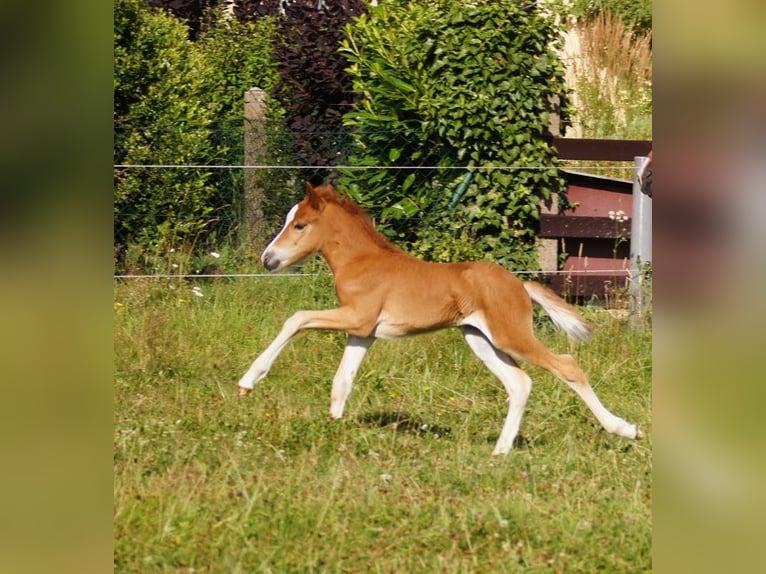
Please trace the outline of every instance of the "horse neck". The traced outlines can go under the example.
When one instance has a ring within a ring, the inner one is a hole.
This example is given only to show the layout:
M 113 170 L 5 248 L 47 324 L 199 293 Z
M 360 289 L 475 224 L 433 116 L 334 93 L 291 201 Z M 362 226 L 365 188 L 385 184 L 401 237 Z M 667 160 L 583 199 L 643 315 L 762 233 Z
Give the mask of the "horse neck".
M 340 206 L 333 205 L 332 212 L 324 215 L 328 218 L 330 232 L 324 241 L 321 253 L 335 275 L 344 267 L 352 264 L 363 258 L 380 254 L 386 251 L 395 251 L 396 247 L 389 243 L 371 227 L 369 223 L 363 220 L 358 216 L 348 212 Z

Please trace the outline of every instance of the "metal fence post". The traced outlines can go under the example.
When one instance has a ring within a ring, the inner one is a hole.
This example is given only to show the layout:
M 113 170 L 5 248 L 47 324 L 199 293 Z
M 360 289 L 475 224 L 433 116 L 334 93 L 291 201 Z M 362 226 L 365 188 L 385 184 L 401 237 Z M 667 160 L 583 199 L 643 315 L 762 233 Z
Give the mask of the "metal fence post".
M 641 183 L 636 175 L 633 181 L 631 234 L 630 249 L 630 261 L 631 265 L 630 282 L 631 319 L 634 326 L 642 327 L 649 296 L 646 283 L 648 267 L 652 260 L 652 198 L 643 189 Z M 647 157 L 639 156 L 634 158 L 636 174 L 640 172 L 649 158 Z

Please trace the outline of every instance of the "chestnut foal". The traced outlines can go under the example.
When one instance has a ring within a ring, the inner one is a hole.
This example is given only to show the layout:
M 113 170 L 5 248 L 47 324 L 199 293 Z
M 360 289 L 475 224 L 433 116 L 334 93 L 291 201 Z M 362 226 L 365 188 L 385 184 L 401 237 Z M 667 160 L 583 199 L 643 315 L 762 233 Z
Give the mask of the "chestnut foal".
M 238 383 L 238 395 L 246 394 L 267 375 L 277 357 L 291 338 L 304 329 L 324 329 L 347 332 L 348 342 L 332 384 L 330 415 L 335 418 L 341 417 L 356 374 L 367 351 L 376 338 L 388 339 L 450 327 L 460 327 L 470 348 L 503 384 L 509 395 L 509 410 L 493 454 L 507 454 L 512 448 L 532 386 L 531 378 L 519 367 L 517 360 L 522 359 L 547 369 L 576 392 L 608 432 L 630 439 L 643 437 L 636 426 L 611 413 L 600 401 L 572 356 L 553 354 L 533 334 L 532 301 L 539 303 L 555 324 L 574 340 L 586 340 L 590 335 L 589 326 L 573 308 L 543 285 L 522 281 L 498 265 L 489 262 L 436 263 L 422 261 L 404 252 L 377 232 L 363 210 L 329 185 L 315 187 L 308 183 L 306 197 L 289 211 L 283 228 L 263 252 L 261 261 L 270 272 L 280 271 L 319 252 L 334 273 L 336 293 L 341 305 L 337 309 L 297 312 L 289 318 L 276 338 L 254 362 Z

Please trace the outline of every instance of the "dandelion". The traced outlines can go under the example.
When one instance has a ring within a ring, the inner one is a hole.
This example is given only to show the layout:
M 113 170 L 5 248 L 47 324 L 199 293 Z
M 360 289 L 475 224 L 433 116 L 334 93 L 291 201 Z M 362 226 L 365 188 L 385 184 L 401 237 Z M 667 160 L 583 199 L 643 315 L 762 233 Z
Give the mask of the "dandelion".
M 209 253 L 211 256 L 217 259 L 220 258 L 220 253 L 213 251 Z
M 202 297 L 204 296 L 202 291 L 200 287 L 196 286 L 195 285 L 192 289 L 193 294 L 198 297 Z

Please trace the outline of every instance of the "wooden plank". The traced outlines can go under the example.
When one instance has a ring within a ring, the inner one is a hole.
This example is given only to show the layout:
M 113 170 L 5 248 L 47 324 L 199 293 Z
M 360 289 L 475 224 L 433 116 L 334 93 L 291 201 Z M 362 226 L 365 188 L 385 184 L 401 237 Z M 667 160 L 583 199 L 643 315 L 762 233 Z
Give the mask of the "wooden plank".
M 619 140 L 597 139 L 563 138 L 553 138 L 552 144 L 556 149 L 560 159 L 573 160 L 627 161 L 632 161 L 637 156 L 646 156 L 652 147 L 652 142 L 648 140 Z
M 574 172 L 565 170 L 564 175 L 569 187 L 575 186 L 575 187 L 605 191 L 615 192 L 628 195 L 632 194 L 634 184 L 630 181 L 618 179 L 601 177 L 583 173 Z
M 621 211 L 623 216 L 632 217 L 632 195 L 616 192 L 569 185 L 567 189 L 567 199 L 573 207 L 560 213 L 575 216 L 608 217 L 610 211 L 615 212 Z
M 611 239 L 620 237 L 629 239 L 631 228 L 630 220 L 620 222 L 604 217 L 572 216 L 548 214 L 540 214 L 540 231 L 539 236 L 543 238 L 594 238 L 599 239 L 604 238 Z

